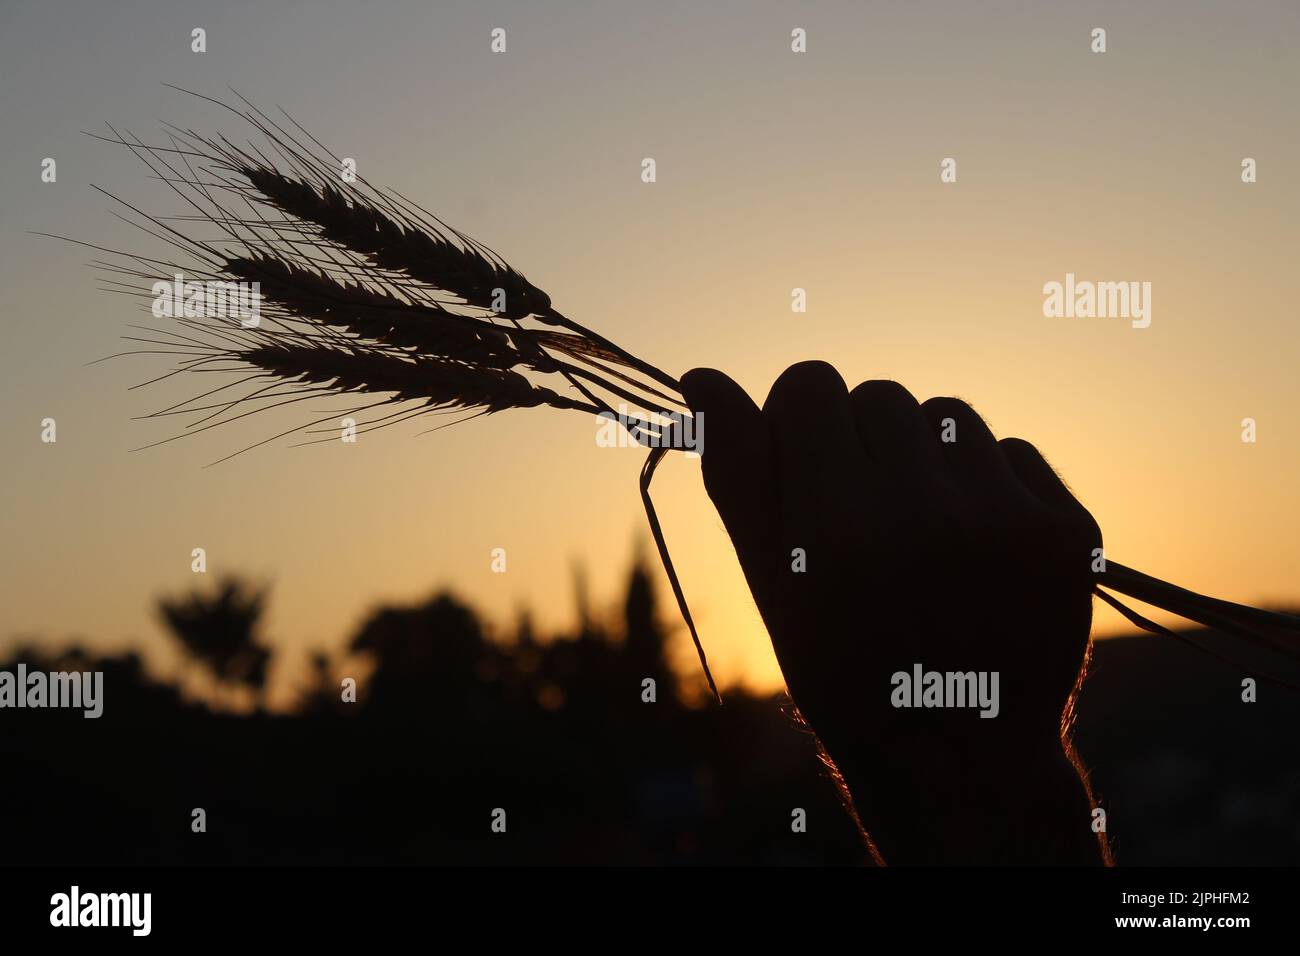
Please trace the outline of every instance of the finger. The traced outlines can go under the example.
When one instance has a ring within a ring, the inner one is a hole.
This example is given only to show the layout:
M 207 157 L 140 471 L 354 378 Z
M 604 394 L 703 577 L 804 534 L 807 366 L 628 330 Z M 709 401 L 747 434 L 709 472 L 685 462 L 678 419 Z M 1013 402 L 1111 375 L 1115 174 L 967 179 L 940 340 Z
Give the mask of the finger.
M 1100 568 L 1096 563 L 1097 557 L 1104 557 L 1102 532 L 1092 515 L 1074 495 L 1034 445 L 1019 438 L 1006 438 L 999 443 L 1003 453 L 1019 480 L 1034 497 L 1050 510 L 1065 518 L 1065 526 L 1072 530 L 1069 534 L 1057 535 L 1057 540 L 1073 556 L 1071 564 L 1083 575 L 1085 571 L 1090 575 L 1104 569 L 1104 560 Z
M 779 516 L 773 448 L 767 423 L 758 407 L 734 381 L 718 370 L 700 368 L 689 372 L 681 378 L 682 393 L 697 419 L 704 484 L 747 572 L 760 553 L 773 550 Z
M 762 409 L 774 442 L 785 538 L 833 537 L 845 527 L 845 518 L 869 491 L 866 455 L 858 436 L 846 385 L 833 367 L 823 362 L 803 362 L 790 367 L 775 382 Z
M 973 408 L 959 399 L 948 397 L 930 398 L 920 405 L 951 471 L 965 487 L 983 496 L 996 500 L 1025 497 L 1027 493 L 1011 468 L 989 427 Z
M 1012 437 L 1001 440 L 999 444 L 1005 458 L 1020 482 L 1038 499 L 1053 509 L 1087 517 L 1088 521 L 1093 522 L 1090 514 L 1033 444 L 1022 439 Z
M 919 403 L 909 391 L 897 382 L 885 380 L 873 380 L 861 383 L 849 394 L 858 433 L 873 469 L 879 469 L 906 482 L 926 480 L 944 472 L 948 465 Z

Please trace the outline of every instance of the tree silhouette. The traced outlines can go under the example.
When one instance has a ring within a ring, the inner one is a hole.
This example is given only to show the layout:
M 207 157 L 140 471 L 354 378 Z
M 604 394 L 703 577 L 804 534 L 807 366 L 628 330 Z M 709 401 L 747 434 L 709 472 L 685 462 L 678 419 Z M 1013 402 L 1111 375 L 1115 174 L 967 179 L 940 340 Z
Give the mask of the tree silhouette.
M 423 719 L 452 710 L 463 715 L 487 713 L 500 706 L 511 690 L 511 657 L 487 639 L 477 614 L 453 595 L 441 592 L 418 606 L 382 608 L 371 616 L 350 643 L 350 651 L 370 655 L 376 666 L 369 682 L 365 706 L 371 713 L 397 715 Z
M 208 668 L 219 683 L 247 687 L 259 702 L 265 689 L 267 670 L 272 651 L 261 642 L 259 628 L 267 593 L 231 577 L 222 581 L 214 594 L 195 591 L 183 598 L 161 598 L 157 605 L 163 621 L 188 655 Z
M 636 681 L 649 677 L 656 681 L 658 699 L 662 701 L 676 701 L 678 697 L 677 678 L 667 654 L 668 633 L 658 618 L 655 591 L 651 574 L 642 549 L 638 546 L 630 573 L 624 604 L 624 634 L 625 654 Z

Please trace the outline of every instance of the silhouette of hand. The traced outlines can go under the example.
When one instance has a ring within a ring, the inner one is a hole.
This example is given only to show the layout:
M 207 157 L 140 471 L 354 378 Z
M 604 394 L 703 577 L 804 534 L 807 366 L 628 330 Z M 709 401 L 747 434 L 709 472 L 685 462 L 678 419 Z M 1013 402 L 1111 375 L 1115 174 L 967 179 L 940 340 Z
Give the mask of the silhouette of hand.
M 996 440 L 982 419 L 965 403 L 951 397 L 918 401 L 894 381 L 867 381 L 851 391 L 828 363 L 806 362 L 792 366 L 775 382 L 761 411 L 734 382 L 717 370 L 695 369 L 682 379 L 683 394 L 705 424 L 703 480 L 733 542 L 794 701 L 842 773 L 861 821 L 887 862 L 1098 862 L 1102 856 L 1091 828 L 1091 804 L 1062 740 L 1062 727 L 1088 650 L 1093 563 L 1102 542 L 1099 527 L 1032 445 L 1019 439 Z

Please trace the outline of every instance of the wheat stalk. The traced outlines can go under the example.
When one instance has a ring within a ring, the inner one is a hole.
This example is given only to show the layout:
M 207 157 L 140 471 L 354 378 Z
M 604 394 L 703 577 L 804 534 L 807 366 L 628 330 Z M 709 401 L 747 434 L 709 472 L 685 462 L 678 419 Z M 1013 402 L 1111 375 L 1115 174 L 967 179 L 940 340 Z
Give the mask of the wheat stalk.
M 396 410 L 363 423 L 369 430 L 449 409 L 471 412 L 471 417 L 512 409 L 546 406 L 592 414 L 613 414 L 606 393 L 644 408 L 675 406 L 661 414 L 621 418 L 634 438 L 652 448 L 640 475 L 641 496 L 659 553 L 712 693 L 721 701 L 650 496 L 651 478 L 677 437 L 671 415 L 689 411 L 676 379 L 556 310 L 549 296 L 496 254 L 395 192 L 375 189 L 359 176 L 354 183 L 340 181 L 340 160 L 284 113 L 285 126 L 241 98 L 242 108 L 211 99 L 259 131 L 264 144 L 241 146 L 168 125 L 169 145 L 150 145 L 110 127 L 108 141 L 130 149 L 189 206 L 190 215 L 163 221 L 117 199 L 132 215 L 128 220 L 171 246 L 185 262 L 115 252 L 113 260 L 94 263 L 110 273 L 110 291 L 147 297 L 143 286 L 164 269 L 182 269 L 194 278 L 260 282 L 267 326 L 252 330 L 230 322 L 177 319 L 185 331 L 149 329 L 149 337 L 126 336 L 131 341 L 160 347 L 134 350 L 183 356 L 178 371 L 244 373 L 244 377 L 153 415 L 203 415 L 187 436 L 276 407 L 326 395 L 357 394 L 376 399 L 353 412 L 396 405 Z M 1108 561 L 1093 590 L 1141 627 L 1201 646 L 1140 616 L 1102 588 L 1111 589 L 1300 660 L 1300 618 L 1213 600 Z M 529 378 L 530 374 L 566 384 L 582 397 L 574 399 Z M 206 406 L 194 404 L 238 385 L 249 390 Z M 270 437 L 254 446 L 333 420 L 334 415 Z M 199 236 L 200 223 L 216 235 Z

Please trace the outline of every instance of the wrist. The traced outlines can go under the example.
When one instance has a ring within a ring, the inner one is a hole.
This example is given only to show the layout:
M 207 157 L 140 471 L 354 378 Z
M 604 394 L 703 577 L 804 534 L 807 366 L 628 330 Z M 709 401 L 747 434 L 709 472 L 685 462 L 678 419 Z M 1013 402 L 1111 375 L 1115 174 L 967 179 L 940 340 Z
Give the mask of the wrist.
M 1102 847 L 1092 828 L 1092 808 L 1087 789 L 1058 737 L 1047 743 L 1026 744 L 1016 752 L 1004 751 L 957 755 L 947 748 L 927 749 L 891 746 L 889 754 L 858 752 L 844 756 L 831 752 L 860 820 L 887 864 L 1023 864 L 1098 865 L 1104 862 Z M 905 762 L 889 756 L 905 752 Z

